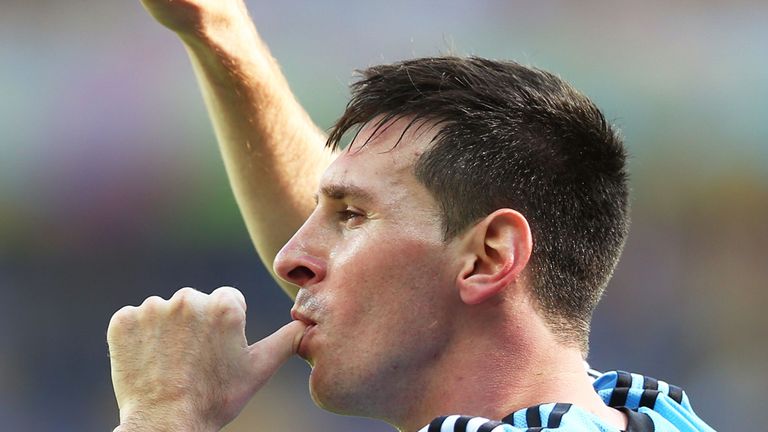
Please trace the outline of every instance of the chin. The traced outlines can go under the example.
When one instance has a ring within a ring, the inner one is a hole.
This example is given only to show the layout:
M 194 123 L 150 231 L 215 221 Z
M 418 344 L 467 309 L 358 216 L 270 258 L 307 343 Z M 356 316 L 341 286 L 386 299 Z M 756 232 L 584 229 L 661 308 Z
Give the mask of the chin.
M 380 417 L 381 413 L 374 413 L 376 404 L 372 397 L 376 392 L 372 392 L 372 385 L 356 385 L 348 380 L 353 374 L 337 370 L 332 374 L 324 374 L 322 370 L 315 367 L 310 374 L 309 383 L 309 389 L 312 400 L 319 407 L 327 411 L 342 415 L 373 417 Z
M 319 407 L 330 412 L 347 415 L 350 409 L 345 402 L 349 398 L 344 396 L 346 392 L 344 389 L 345 385 L 328 376 L 324 376 L 322 370 L 314 366 L 309 378 L 309 389 L 312 400 Z

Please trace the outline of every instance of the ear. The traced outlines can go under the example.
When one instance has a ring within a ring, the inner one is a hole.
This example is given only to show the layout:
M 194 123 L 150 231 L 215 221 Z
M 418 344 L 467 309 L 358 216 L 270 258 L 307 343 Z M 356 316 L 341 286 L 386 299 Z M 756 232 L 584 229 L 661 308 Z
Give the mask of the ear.
M 464 260 L 461 271 L 457 278 L 457 284 L 462 302 L 471 305 L 478 304 L 498 294 L 504 289 L 516 281 L 527 264 L 532 250 L 533 241 L 528 222 L 522 214 L 510 209 L 499 209 L 486 217 L 470 229 L 464 236 L 462 260 Z

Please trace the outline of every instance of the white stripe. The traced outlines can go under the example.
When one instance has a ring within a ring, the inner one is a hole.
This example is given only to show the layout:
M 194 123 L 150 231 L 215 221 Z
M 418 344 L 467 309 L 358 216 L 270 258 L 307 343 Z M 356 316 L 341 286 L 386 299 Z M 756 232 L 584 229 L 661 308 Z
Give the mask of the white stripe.
M 466 428 L 466 432 L 477 432 L 477 431 L 481 426 L 489 421 L 490 420 L 482 417 L 473 417 L 467 424 Z
M 630 373 L 630 374 L 632 378 L 632 382 L 630 388 L 637 389 L 643 389 L 643 385 L 646 378 L 642 375 L 634 373 Z
M 441 426 L 440 432 L 453 432 L 454 430 L 454 426 L 457 420 L 460 416 L 458 415 L 452 415 L 447 417 Z
M 662 380 L 658 380 L 658 390 L 663 393 L 667 395 L 669 394 L 669 384 L 666 382 Z

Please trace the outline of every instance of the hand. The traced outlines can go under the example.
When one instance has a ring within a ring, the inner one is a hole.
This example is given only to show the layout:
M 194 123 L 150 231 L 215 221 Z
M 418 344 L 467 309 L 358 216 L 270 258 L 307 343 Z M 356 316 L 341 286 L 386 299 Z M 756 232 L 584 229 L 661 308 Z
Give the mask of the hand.
M 156 20 L 169 29 L 177 33 L 190 35 L 202 32 L 205 28 L 211 25 L 219 25 L 225 28 L 233 22 L 241 21 L 245 19 L 249 21 L 247 9 L 243 0 L 141 0 L 142 4 Z
M 138 307 L 126 306 L 113 315 L 107 333 L 114 390 L 120 410 L 121 430 L 141 430 L 164 431 L 168 430 L 203 431 L 218 430 L 237 416 L 247 402 L 297 349 L 306 326 L 298 320 L 288 324 L 266 338 L 249 346 L 245 336 L 246 303 L 242 294 L 234 288 L 222 287 L 207 295 L 190 288 L 180 289 L 167 301 L 157 297 L 149 297 Z

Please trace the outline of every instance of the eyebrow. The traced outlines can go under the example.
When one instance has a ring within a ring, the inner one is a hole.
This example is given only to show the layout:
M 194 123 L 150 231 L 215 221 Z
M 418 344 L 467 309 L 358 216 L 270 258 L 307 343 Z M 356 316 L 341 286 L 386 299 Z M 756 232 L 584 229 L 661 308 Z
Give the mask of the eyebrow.
M 348 198 L 357 200 L 370 202 L 374 201 L 372 194 L 360 187 L 354 185 L 344 184 L 329 184 L 321 187 L 319 192 L 324 196 L 333 200 L 342 200 Z M 318 194 L 314 194 L 314 197 L 316 204 L 319 199 Z

